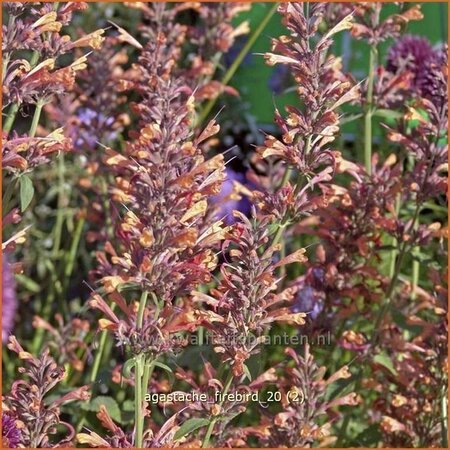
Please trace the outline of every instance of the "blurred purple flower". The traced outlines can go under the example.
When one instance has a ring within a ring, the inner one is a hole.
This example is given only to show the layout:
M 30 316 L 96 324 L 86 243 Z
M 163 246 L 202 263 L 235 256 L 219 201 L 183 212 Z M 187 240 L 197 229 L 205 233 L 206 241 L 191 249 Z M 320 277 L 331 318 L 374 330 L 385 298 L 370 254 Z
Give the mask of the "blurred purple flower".
M 6 342 L 14 326 L 14 322 L 17 306 L 17 302 L 15 280 L 12 268 L 5 253 L 3 253 L 2 270 L 2 341 Z
M 280 64 L 276 66 L 273 70 L 268 82 L 268 85 L 273 94 L 278 95 L 282 94 L 291 84 L 291 74 L 289 66 Z
M 433 53 L 428 62 L 428 70 L 422 72 L 420 77 L 417 78 L 416 82 L 417 86 L 420 91 L 422 96 L 436 103 L 437 97 L 441 97 L 441 103 L 447 103 L 447 83 L 443 73 L 442 68 L 447 65 L 447 46 L 441 46 L 434 49 Z
M 98 140 L 103 142 L 101 143 L 107 143 L 113 141 L 117 136 L 117 132 L 113 131 L 114 121 L 114 117 L 107 117 L 100 112 L 98 112 L 90 108 L 79 108 L 76 114 L 77 122 L 71 131 L 70 135 L 76 148 L 81 149 L 85 148 L 92 149 L 96 148 Z
M 225 52 L 224 59 L 225 67 L 228 68 L 232 65 L 235 60 L 245 45 L 247 40 L 247 38 L 243 36 L 239 36 L 236 40 L 226 54 Z M 251 53 L 248 52 L 239 66 L 244 67 L 250 65 L 252 62 L 253 57 Z
M 18 448 L 20 441 L 21 436 L 20 431 L 17 426 L 14 419 L 8 413 L 2 412 L 2 448 Z
M 407 35 L 401 38 L 389 49 L 387 59 L 387 70 L 393 73 L 397 73 L 405 70 L 413 73 L 413 89 L 421 96 L 429 98 L 433 95 L 433 90 L 434 80 L 437 78 L 436 73 L 440 69 L 443 51 L 434 49 L 426 38 L 417 36 Z
M 303 312 L 308 314 L 313 320 L 317 319 L 317 318 L 324 308 L 324 304 L 319 291 L 308 285 L 306 285 L 299 289 L 296 295 L 292 308 L 293 312 Z
M 416 73 L 421 70 L 423 62 L 427 60 L 433 53 L 433 49 L 430 43 L 426 38 L 412 35 L 405 35 L 394 43 L 388 51 L 387 60 L 387 69 L 392 72 L 396 72 L 405 68 Z
M 212 202 L 214 202 L 218 208 L 217 217 L 220 218 L 224 218 L 224 221 L 229 225 L 235 222 L 235 219 L 233 215 L 233 210 L 237 210 L 246 215 L 250 214 L 251 206 L 249 199 L 241 194 L 237 194 L 235 187 L 236 182 L 248 187 L 248 183 L 244 173 L 234 171 L 233 169 L 227 167 L 225 170 L 226 174 L 226 178 L 224 182 L 220 193 L 212 198 Z

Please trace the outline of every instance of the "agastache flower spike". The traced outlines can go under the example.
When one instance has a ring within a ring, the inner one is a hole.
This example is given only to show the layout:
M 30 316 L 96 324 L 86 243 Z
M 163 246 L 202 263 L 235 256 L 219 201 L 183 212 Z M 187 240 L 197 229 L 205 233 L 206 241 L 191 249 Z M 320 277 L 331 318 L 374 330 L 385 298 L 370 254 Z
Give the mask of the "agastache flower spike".
M 266 446 L 275 448 L 284 445 L 291 448 L 311 446 L 318 443 L 324 446 L 331 442 L 330 430 L 333 414 L 332 409 L 337 406 L 344 405 L 357 405 L 359 400 L 357 395 L 353 393 L 327 400 L 325 393 L 328 386 L 339 380 L 352 377 L 348 367 L 344 366 L 325 380 L 325 367 L 319 367 L 310 351 L 309 345 L 305 345 L 304 356 L 299 355 L 291 348 L 286 348 L 285 353 L 295 365 L 279 364 L 283 370 L 281 377 L 277 384 L 280 390 L 282 411 L 276 414 L 272 424 L 268 426 L 269 430 L 261 439 Z M 319 425 L 318 420 L 322 416 L 328 416 L 328 421 Z M 257 429 L 249 428 L 249 433 L 261 437 Z
M 205 215 L 209 198 L 219 193 L 224 179 L 223 155 L 217 155 L 210 159 L 205 158 L 202 148 L 219 129 L 218 125 L 212 120 L 196 138 L 192 129 L 193 125 L 195 100 L 184 79 L 176 76 L 179 44 L 161 32 L 144 46 L 136 70 L 140 73 L 139 82 L 134 85 L 143 99 L 135 107 L 140 116 L 141 129 L 132 133 L 133 140 L 127 143 L 124 155 L 107 148 L 103 163 L 116 174 L 116 185 L 109 188 L 114 200 L 121 203 L 116 207 L 124 212 L 115 227 L 118 244 L 111 258 L 111 265 L 101 264 L 108 272 L 104 272 L 101 283 L 113 302 L 120 300 L 121 309 L 126 315 L 123 320 L 120 313 L 112 314 L 106 302 L 100 302 L 98 297 L 92 299 L 91 305 L 107 314 L 100 326 L 113 330 L 120 344 L 129 344 L 134 354 L 146 353 L 155 356 L 172 350 L 173 341 L 168 338 L 170 334 L 184 330 L 193 331 L 200 322 L 190 305 L 181 299 L 199 284 L 208 282 L 217 263 L 214 247 L 226 236 L 227 230 L 220 221 L 211 221 Z M 139 313 L 134 305 L 118 293 L 126 285 L 147 292 L 154 301 Z M 184 37 L 180 33 L 177 38 L 181 43 Z M 104 255 L 99 255 L 101 261 L 105 261 Z M 174 302 L 177 297 L 179 301 L 175 308 Z
M 63 396 L 49 401 L 49 394 L 53 393 L 53 389 L 62 381 L 65 375 L 65 369 L 58 366 L 50 355 L 47 349 L 37 358 L 24 350 L 15 337 L 11 336 L 9 340 L 8 349 L 16 353 L 26 366 L 19 368 L 19 372 L 25 375 L 25 379 L 16 380 L 12 385 L 11 391 L 5 395 L 5 402 L 8 414 L 15 422 L 16 427 L 21 431 L 13 436 L 19 440 L 19 447 L 31 448 L 70 445 L 75 434 L 72 426 L 60 420 L 60 406 L 67 402 L 76 400 L 83 401 L 89 400 L 88 386 L 81 387 Z M 61 425 L 67 429 L 65 435 L 60 436 L 58 442 L 52 442 L 54 436 L 58 435 L 57 425 Z
M 259 147 L 258 151 L 262 158 L 275 156 L 304 175 L 312 173 L 323 164 L 334 165 L 334 153 L 329 149 L 329 145 L 335 138 L 338 129 L 339 117 L 335 109 L 346 103 L 356 100 L 359 95 L 358 86 L 351 87 L 351 82 L 342 74 L 337 60 L 327 55 L 333 35 L 352 26 L 352 15 L 346 17 L 323 36 L 319 36 L 313 47 L 313 38 L 317 38 L 317 29 L 323 15 L 324 4 L 316 3 L 307 5 L 300 3 L 284 3 L 278 8 L 291 35 L 274 39 L 272 45 L 272 53 L 266 53 L 265 58 L 269 65 L 282 64 L 289 67 L 298 85 L 297 91 L 302 104 L 302 109 L 287 106 L 288 115 L 286 119 L 276 110 L 276 121 L 282 132 L 281 140 L 268 135 L 263 146 Z M 310 10 L 309 17 L 305 15 L 305 7 Z
M 262 342 L 264 331 L 268 329 L 273 322 L 282 322 L 300 325 L 304 324 L 305 313 L 294 313 L 282 305 L 289 300 L 288 292 L 276 294 L 278 280 L 275 276 L 275 268 L 293 263 L 302 263 L 306 262 L 305 249 L 300 249 L 277 262 L 273 262 L 273 256 L 278 247 L 270 245 L 266 221 L 258 222 L 246 218 L 241 212 L 233 212 L 239 220 L 233 227 L 229 240 L 225 241 L 224 246 L 229 252 L 229 262 L 222 264 L 221 269 L 222 278 L 217 288 L 212 290 L 210 295 L 194 292 L 194 300 L 209 305 L 212 309 L 201 314 L 203 324 L 212 334 L 216 352 L 220 354 L 224 362 L 231 361 L 233 375 L 237 377 L 243 375 L 245 361 L 253 354 L 258 353 Z

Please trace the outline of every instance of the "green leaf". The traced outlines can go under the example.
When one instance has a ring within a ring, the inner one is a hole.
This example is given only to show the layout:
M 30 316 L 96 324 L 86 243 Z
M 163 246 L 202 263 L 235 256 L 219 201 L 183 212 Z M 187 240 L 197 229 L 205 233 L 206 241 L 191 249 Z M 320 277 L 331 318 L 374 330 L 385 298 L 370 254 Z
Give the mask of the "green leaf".
M 122 370 L 122 373 L 125 378 L 130 378 L 131 376 L 131 369 L 135 366 L 136 362 L 136 358 L 132 358 L 130 359 L 124 363 Z
M 394 320 L 394 322 L 398 325 L 403 329 L 408 331 L 414 335 L 412 336 L 415 336 L 421 332 L 423 331 L 423 327 L 421 325 L 408 323 L 407 319 L 404 314 L 403 314 L 399 311 L 394 309 L 392 312 L 392 316 Z
M 350 123 L 363 117 L 363 114 L 359 113 L 355 114 L 350 114 L 344 115 L 340 122 L 341 125 L 348 123 Z
M 133 400 L 128 399 L 123 402 L 122 407 L 123 411 L 134 412 L 135 408 L 135 404 Z
M 121 413 L 122 418 L 121 425 L 129 424 L 133 423 L 135 418 L 134 415 L 135 408 L 135 404 L 133 400 L 128 399 L 124 401 L 121 405 L 122 410 Z
M 154 365 L 159 367 L 163 369 L 164 370 L 169 373 L 173 373 L 172 369 L 168 366 L 160 362 L 156 361 L 152 363 L 154 364 Z
M 355 446 L 362 447 L 367 447 L 372 448 L 377 447 L 382 437 L 382 435 L 379 424 L 373 424 L 356 436 L 355 441 Z
M 16 278 L 19 284 L 25 287 L 27 291 L 28 291 L 35 294 L 39 293 L 41 290 L 41 285 L 35 282 L 35 281 L 28 277 L 22 274 L 16 274 Z
M 386 353 L 382 352 L 374 357 L 374 362 L 375 362 L 385 367 L 395 375 L 397 374 L 391 359 L 390 358 Z
M 98 412 L 101 405 L 105 406 L 109 414 L 114 421 L 121 423 L 122 420 L 121 415 L 121 411 L 118 404 L 114 398 L 106 396 L 99 396 L 94 399 L 88 403 L 82 405 L 82 409 L 89 411 Z
M 249 369 L 247 366 L 248 365 L 243 364 L 243 369 L 244 373 L 250 382 L 252 381 L 252 377 Z
M 393 120 L 402 118 L 403 114 L 397 111 L 384 109 L 378 109 L 372 114 L 374 115 L 382 118 L 389 119 Z
M 31 179 L 27 175 L 23 175 L 19 178 L 20 186 L 20 201 L 21 211 L 24 212 L 31 202 L 34 195 L 34 188 Z
M 156 366 L 161 368 L 165 371 L 166 371 L 169 377 L 169 381 L 171 385 L 173 385 L 175 381 L 175 377 L 171 368 L 165 364 L 162 363 L 158 361 L 155 361 L 152 363 Z
M 191 433 L 201 427 L 209 425 L 209 420 L 204 418 L 192 418 L 184 422 L 175 434 L 174 439 L 177 440 L 181 439 L 181 438 L 190 433 Z

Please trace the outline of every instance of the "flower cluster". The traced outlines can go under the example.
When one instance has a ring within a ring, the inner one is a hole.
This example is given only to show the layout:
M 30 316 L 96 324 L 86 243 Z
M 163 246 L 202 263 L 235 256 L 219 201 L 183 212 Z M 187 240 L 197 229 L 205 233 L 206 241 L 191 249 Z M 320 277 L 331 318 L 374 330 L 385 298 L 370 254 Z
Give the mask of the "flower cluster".
M 420 20 L 424 17 L 419 4 L 402 4 L 397 6 L 398 11 L 385 17 L 382 17 L 382 3 L 376 2 L 371 3 L 357 2 L 355 6 L 354 14 L 355 18 L 355 22 L 352 27 L 351 31 L 353 38 L 366 40 L 371 45 L 378 44 L 387 40 L 387 39 L 399 37 L 410 21 Z
M 382 283 L 383 279 L 377 273 L 367 262 L 375 258 L 383 245 L 382 232 L 392 233 L 395 228 L 395 219 L 388 216 L 395 210 L 396 197 L 401 189 L 399 178 L 401 169 L 393 156 L 382 165 L 374 164 L 372 176 L 368 178 L 361 167 L 357 169 L 356 176 L 347 188 L 339 186 L 324 186 L 324 194 L 327 200 L 324 205 L 316 210 L 313 218 L 307 218 L 296 226 L 296 233 L 316 234 L 321 242 L 316 251 L 316 257 L 304 276 L 296 281 L 301 289 L 310 288 L 317 299 L 326 297 L 327 309 L 338 304 L 342 314 L 348 314 L 354 307 L 354 303 L 347 306 L 341 302 L 344 296 L 355 300 L 361 296 L 369 302 L 377 299 L 380 294 L 373 290 L 376 283 Z
M 88 358 L 87 347 L 85 339 L 90 327 L 89 321 L 77 318 L 73 318 L 70 323 L 64 324 L 61 314 L 57 314 L 55 318 L 58 327 L 53 327 L 50 323 L 36 315 L 33 320 L 33 327 L 37 329 L 42 329 L 47 331 L 52 337 L 49 347 L 52 351 L 58 349 L 59 355 L 56 362 L 60 365 L 69 364 L 76 371 L 83 371 L 85 367 L 85 363 L 84 359 Z M 80 350 L 85 352 L 82 359 L 79 355 Z
M 384 392 L 375 405 L 375 413 L 380 422 L 385 442 L 391 446 L 419 446 L 423 441 L 440 445 L 442 434 L 442 419 L 439 413 L 442 407 L 442 391 L 447 382 L 447 361 L 448 349 L 446 337 L 448 330 L 448 326 L 445 316 L 447 312 L 447 291 L 446 284 L 435 270 L 430 270 L 429 277 L 435 286 L 435 291 L 431 294 L 420 288 L 411 289 L 411 286 L 405 285 L 396 297 L 396 305 L 408 319 L 409 323 L 418 330 L 411 341 L 402 336 L 396 323 L 392 323 L 385 331 L 381 343 L 386 349 L 389 344 L 389 355 L 393 362 L 392 370 L 379 366 L 374 368 L 373 378 L 369 381 L 376 392 Z M 388 391 L 384 390 L 387 384 L 392 386 Z
M 119 320 L 102 299 L 94 297 L 90 305 L 103 311 L 109 319 L 101 325 L 115 331 L 120 342 L 131 345 L 136 353 L 143 351 L 156 354 L 170 349 L 157 337 L 162 334 L 195 328 L 195 321 L 188 307 L 180 314 L 174 304 L 176 298 L 184 295 L 200 283 L 208 282 L 217 263 L 213 248 L 223 238 L 226 231 L 221 222 L 211 222 L 204 219 L 209 197 L 219 193 L 224 177 L 223 155 L 218 155 L 210 159 L 205 158 L 202 147 L 219 129 L 213 120 L 198 137 L 193 135 L 194 99 L 191 90 L 182 79 L 173 78 L 179 48 L 161 31 L 155 41 L 150 41 L 143 50 L 136 68 L 141 74 L 137 87 L 143 100 L 135 107 L 140 116 L 141 130 L 133 134 L 134 140 L 128 143 L 124 155 L 107 148 L 104 157 L 105 164 L 116 173 L 116 184 L 110 188 L 113 200 L 126 206 L 122 218 L 116 225 L 116 234 L 120 244 L 114 251 L 109 243 L 106 248 L 111 258 L 101 254 L 99 272 L 102 276 L 101 282 L 106 293 L 113 294 L 113 299 L 126 315 L 126 320 Z M 155 316 L 155 305 L 150 305 L 139 314 L 132 305 L 127 305 L 118 292 L 126 284 L 151 295 L 164 310 Z
M 76 400 L 85 401 L 89 399 L 88 385 L 81 387 L 59 398 L 49 401 L 49 394 L 54 387 L 64 379 L 65 373 L 64 369 L 57 365 L 47 350 L 42 353 L 39 358 L 34 357 L 23 349 L 14 336 L 10 336 L 8 348 L 19 355 L 18 356 L 28 367 L 19 369 L 20 373 L 24 374 L 27 380 L 18 380 L 13 383 L 11 391 L 5 398 L 7 421 L 6 437 L 12 440 L 16 440 L 17 447 L 33 448 L 68 445 L 72 443 L 75 434 L 73 426 L 60 420 L 60 407 L 65 403 Z M 52 442 L 54 435 L 58 434 L 58 425 L 64 426 L 67 430 L 63 438 L 56 442 Z
M 253 354 L 257 353 L 265 330 L 274 322 L 285 322 L 300 325 L 304 323 L 305 313 L 294 313 L 282 305 L 292 299 L 289 292 L 276 293 L 277 283 L 274 269 L 290 263 L 301 263 L 307 261 L 302 248 L 274 264 L 274 252 L 278 249 L 278 245 L 271 245 L 268 235 L 267 222 L 253 223 L 239 212 L 234 213 L 241 219 L 234 226 L 229 238 L 223 245 L 229 255 L 229 261 L 221 266 L 222 282 L 208 295 L 197 292 L 194 299 L 210 305 L 213 311 L 205 312 L 204 324 L 206 328 L 212 332 L 215 351 L 221 354 L 224 362 L 230 361 L 234 376 L 238 377 L 244 374 L 244 363 Z
M 438 85 L 442 66 L 446 57 L 446 51 L 442 48 L 434 49 L 427 39 L 411 35 L 405 35 L 396 42 L 389 50 L 387 60 L 386 69 L 395 74 L 410 74 L 412 87 L 417 92 L 418 96 L 432 100 L 439 93 L 434 90 L 439 89 Z
M 351 81 L 341 72 L 339 60 L 327 56 L 331 44 L 333 35 L 352 26 L 350 14 L 313 44 L 313 38 L 317 37 L 318 27 L 324 15 L 324 4 L 287 3 L 280 6 L 280 11 L 283 16 L 283 22 L 292 35 L 273 40 L 272 52 L 265 55 L 268 65 L 285 64 L 289 66 L 296 82 L 299 86 L 297 90 L 303 109 L 287 107 L 288 117 L 284 119 L 277 110 L 275 120 L 282 132 L 282 140 L 267 135 L 264 145 L 257 150 L 263 158 L 276 155 L 303 175 L 310 175 L 323 165 L 333 166 L 336 156 L 329 148 L 329 144 L 334 141 L 338 129 L 339 117 L 337 110 L 340 106 L 359 98 L 358 86 L 352 86 Z M 305 14 L 305 8 L 309 11 Z
M 68 35 L 62 33 L 63 27 L 70 25 L 74 12 L 87 9 L 87 4 L 82 2 L 68 2 L 63 4 L 41 3 L 30 2 L 19 5 L 15 3 L 5 3 L 6 19 L 2 30 L 3 72 L 3 86 L 2 95 L 4 116 L 2 142 L 2 167 L 10 184 L 8 195 L 4 198 L 3 211 L 5 222 L 10 222 L 7 213 L 15 215 L 15 224 L 20 220 L 19 211 L 12 196 L 15 188 L 20 184 L 20 208 L 22 213 L 29 204 L 33 195 L 32 182 L 26 174 L 38 166 L 48 162 L 51 154 L 71 151 L 73 141 L 59 128 L 37 137 L 42 132 L 38 128 L 42 110 L 45 105 L 73 89 L 77 74 L 86 67 L 87 58 L 86 53 L 74 58 L 77 49 L 99 49 L 103 41 L 103 28 L 74 40 Z M 28 114 L 33 109 L 33 117 L 28 132 L 20 133 L 12 129 L 19 113 Z
M 278 413 L 272 424 L 267 417 L 264 422 L 268 424 L 269 432 L 263 441 L 272 447 L 277 447 L 287 443 L 288 447 L 306 447 L 319 442 L 322 446 L 331 444 L 335 439 L 330 432 L 332 417 L 332 408 L 342 405 L 355 405 L 359 402 L 357 395 L 353 393 L 340 396 L 339 394 L 329 400 L 325 400 L 325 390 L 338 380 L 351 378 L 351 374 L 347 366 L 344 366 L 325 380 L 325 368 L 318 366 L 310 352 L 308 344 L 303 357 L 299 355 L 291 348 L 287 348 L 285 352 L 294 362 L 294 366 L 290 367 L 287 363 L 283 365 L 283 374 L 277 385 L 282 391 L 282 412 Z M 319 426 L 318 418 L 328 414 L 329 420 Z
M 82 70 L 78 72 L 78 81 L 64 97 L 58 98 L 58 102 L 52 102 L 46 106 L 46 113 L 49 118 L 65 129 L 65 134 L 72 140 L 74 151 L 89 154 L 88 169 L 94 173 L 101 166 L 95 157 L 102 152 L 93 152 L 100 142 L 104 146 L 113 141 L 129 122 L 129 117 L 119 109 L 127 99 L 117 91 L 120 81 L 124 76 L 123 66 L 127 63 L 128 59 L 125 49 L 117 49 L 120 42 L 119 37 L 107 36 L 102 44 L 101 52 L 95 52 L 89 56 L 89 64 Z
M 249 5 L 236 3 L 231 4 L 223 3 L 216 4 L 188 2 L 174 5 L 146 3 L 135 3 L 129 3 L 132 7 L 141 10 L 146 21 L 141 27 L 142 33 L 149 43 L 142 53 L 141 60 L 146 61 L 145 67 L 152 67 L 152 57 L 153 50 L 163 52 L 167 62 L 166 71 L 183 80 L 192 89 L 195 99 L 199 102 L 206 99 L 212 99 L 224 92 L 236 94 L 235 90 L 213 78 L 221 56 L 231 48 L 237 37 L 244 35 L 249 31 L 247 22 L 243 22 L 237 27 L 233 26 L 232 21 L 240 12 L 248 10 Z M 125 86 L 130 87 L 130 81 L 142 92 L 148 85 L 148 78 L 149 74 L 144 71 L 138 70 L 134 73 L 130 74 L 130 78 Z M 197 17 L 191 25 L 183 24 L 178 18 L 184 13 L 189 13 Z M 151 43 L 163 39 L 164 43 L 158 47 L 153 47 Z M 130 41 L 130 36 L 122 29 L 123 38 Z M 180 61 L 183 56 L 188 65 L 181 65 Z M 194 45 L 195 51 L 188 48 Z M 136 45 L 136 40 L 132 38 L 132 42 Z

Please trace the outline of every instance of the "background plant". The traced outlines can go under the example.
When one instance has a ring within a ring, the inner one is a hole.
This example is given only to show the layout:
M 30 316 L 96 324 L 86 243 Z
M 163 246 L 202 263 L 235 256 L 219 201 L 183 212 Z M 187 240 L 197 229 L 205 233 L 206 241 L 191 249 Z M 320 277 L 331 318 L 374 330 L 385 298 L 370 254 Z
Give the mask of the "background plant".
M 178 3 L 83 4 L 69 3 L 4 4 L 3 45 L 3 344 L 3 393 L 3 444 L 10 447 L 71 445 L 100 447 L 385 446 L 447 446 L 447 248 L 446 194 L 447 188 L 447 61 L 446 34 L 421 36 L 419 25 L 442 13 L 442 5 L 286 3 L 282 4 Z M 145 395 L 179 392 L 213 395 L 217 390 L 240 399 L 145 402 Z M 257 393 L 260 403 L 238 396 Z M 281 335 L 290 338 L 284 345 L 275 343 Z

